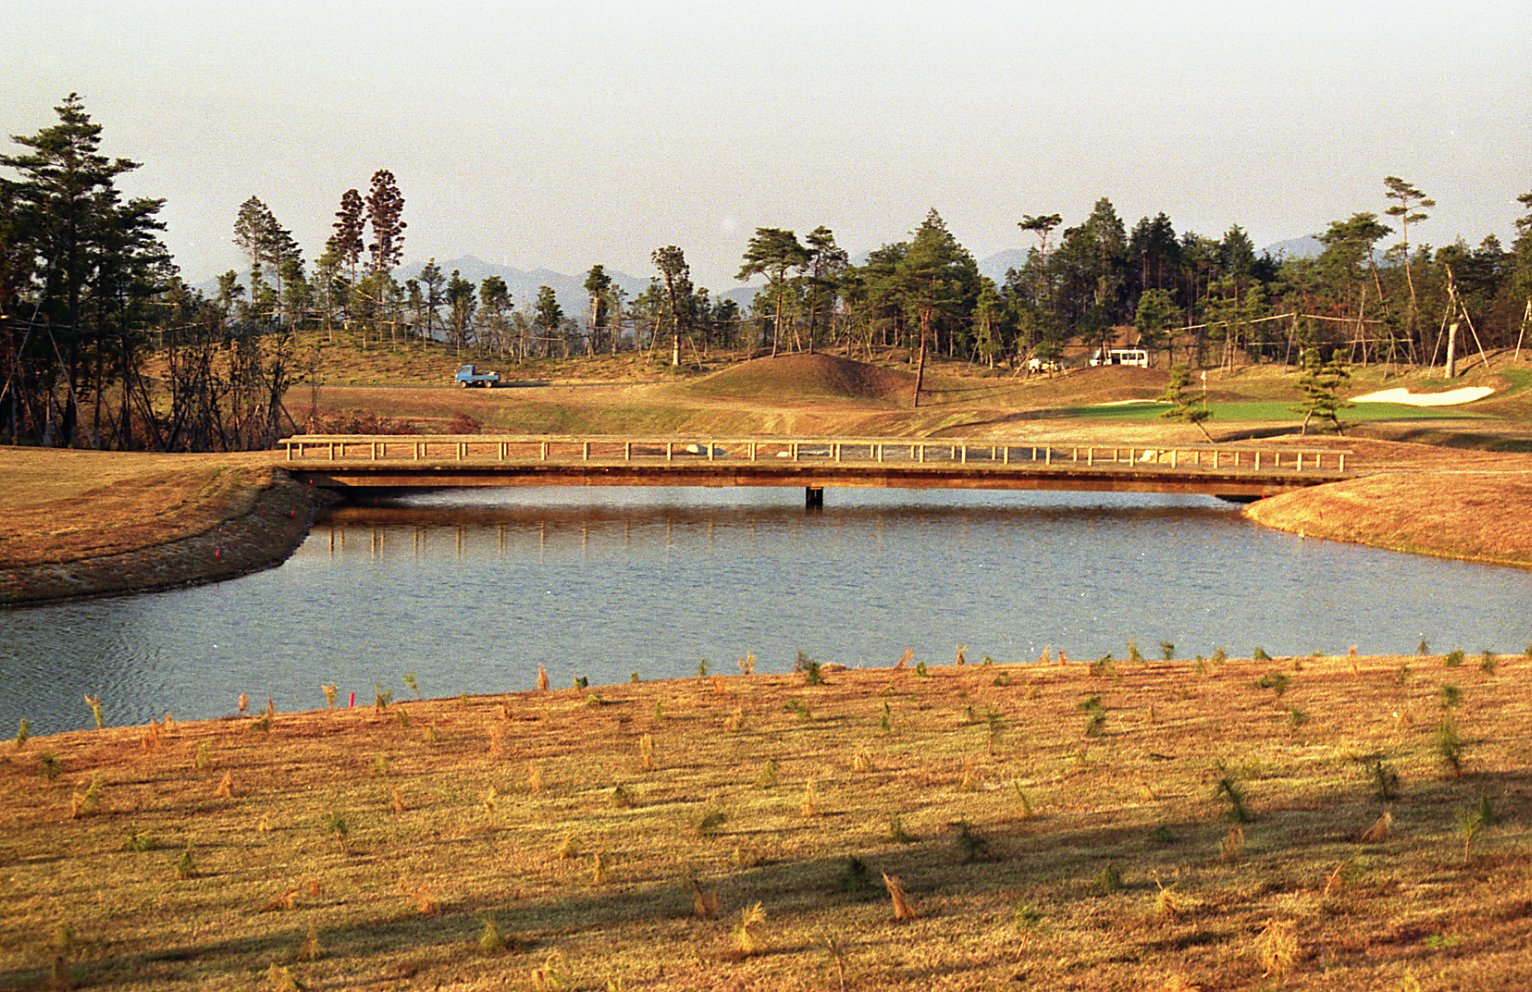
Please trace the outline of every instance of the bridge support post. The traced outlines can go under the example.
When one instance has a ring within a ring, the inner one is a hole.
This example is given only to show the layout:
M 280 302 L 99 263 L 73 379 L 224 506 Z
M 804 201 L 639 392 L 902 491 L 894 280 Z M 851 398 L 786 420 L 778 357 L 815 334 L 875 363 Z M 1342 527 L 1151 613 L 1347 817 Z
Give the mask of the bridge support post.
M 823 509 L 824 503 L 824 491 L 822 487 L 811 487 L 805 487 L 805 510 L 818 510 Z

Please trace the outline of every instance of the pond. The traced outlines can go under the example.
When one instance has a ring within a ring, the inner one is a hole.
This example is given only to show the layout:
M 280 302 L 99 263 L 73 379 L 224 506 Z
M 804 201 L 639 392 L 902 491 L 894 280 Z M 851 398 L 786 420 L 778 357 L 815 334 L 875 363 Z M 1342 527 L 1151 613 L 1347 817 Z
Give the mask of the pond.
M 805 512 L 797 489 L 648 489 L 442 491 L 376 507 L 344 508 L 318 524 L 293 557 L 279 568 L 209 586 L 0 612 L 0 666 L 10 683 L 0 697 L 0 734 L 29 718 L 33 734 L 85 727 L 92 718 L 81 696 L 99 693 L 109 724 L 144 723 L 169 711 L 184 720 L 234 713 L 241 692 L 259 709 L 271 696 L 280 711 L 323 706 L 320 683 L 338 684 L 341 704 L 371 705 L 376 686 L 407 699 L 406 672 L 427 696 L 531 689 L 540 663 L 558 688 L 583 675 L 593 684 L 711 672 L 736 675 L 738 660 L 754 654 L 758 671 L 789 671 L 799 654 L 852 666 L 891 666 L 907 649 L 929 664 L 951 664 L 961 644 L 969 663 L 1029 661 L 1061 648 L 1074 660 L 1128 654 L 1130 638 L 1146 657 L 1159 657 L 1164 641 L 1182 658 L 1217 650 L 1246 657 L 1259 645 L 1274 656 L 1319 652 L 1413 653 L 1423 638 L 1434 649 L 1520 651 L 1531 636 L 1532 573 L 1301 539 L 1248 524 L 1235 507 L 1207 497 L 1107 494 L 829 490 L 824 512 Z

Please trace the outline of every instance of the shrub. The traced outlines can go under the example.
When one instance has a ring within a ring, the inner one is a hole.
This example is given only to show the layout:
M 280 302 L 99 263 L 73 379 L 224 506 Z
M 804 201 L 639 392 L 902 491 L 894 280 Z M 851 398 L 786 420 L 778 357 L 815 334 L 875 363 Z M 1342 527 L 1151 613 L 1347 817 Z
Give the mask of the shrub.
M 1116 666 L 1112 655 L 1108 653 L 1093 661 L 1089 662 L 1088 670 L 1091 677 L 1116 677 Z
M 901 816 L 896 814 L 889 818 L 888 833 L 891 842 L 901 844 L 912 843 L 916 838 L 907 832 L 903 825 Z
M 1175 646 L 1172 642 L 1161 640 L 1159 644 L 1163 660 L 1168 661 L 1173 660 L 1175 651 Z
M 99 807 L 104 787 L 100 773 L 96 772 L 92 776 L 87 786 L 83 792 L 77 792 L 73 795 L 71 805 L 71 818 L 77 818 L 94 812 Z
M 1400 779 L 1398 773 L 1389 765 L 1379 759 L 1372 762 L 1370 768 L 1371 779 L 1374 787 L 1374 793 L 1377 798 L 1384 801 L 1391 801 L 1398 798 L 1400 791 Z
M 697 677 L 698 681 L 706 679 L 709 671 L 709 662 L 706 658 L 698 662 L 697 671 Z
M 814 779 L 810 779 L 806 782 L 800 805 L 800 814 L 806 818 L 817 816 L 819 810 L 816 783 Z
M 477 944 L 479 951 L 484 954 L 492 955 L 501 953 L 507 950 L 507 943 L 491 915 L 486 914 L 482 919 L 482 928 Z
M 765 923 L 766 915 L 761 902 L 757 902 L 741 911 L 741 915 L 733 930 L 733 938 L 736 951 L 743 956 L 752 956 L 759 953 L 764 949 L 764 944 L 753 929 Z
M 1103 735 L 1106 718 L 1106 712 L 1103 706 L 1099 695 L 1091 695 L 1077 705 L 1077 709 L 1088 715 L 1083 733 L 1088 737 L 1097 737 Z
M 62 762 L 52 753 L 40 754 L 38 759 L 39 773 L 50 781 L 54 781 L 61 775 L 63 768 Z
M 991 856 L 988 842 L 976 832 L 972 828 L 965 820 L 959 820 L 954 835 L 954 846 L 963 863 L 968 864 L 987 859 Z
M 1232 860 L 1238 855 L 1244 844 L 1245 838 L 1245 832 L 1242 826 L 1237 823 L 1231 826 L 1220 842 L 1220 860 L 1227 862 Z
M 1180 897 L 1174 892 L 1174 885 L 1166 888 L 1157 878 L 1155 882 L 1157 889 L 1153 910 L 1155 918 L 1164 921 L 1173 921 L 1181 915 L 1183 909 Z
M 801 700 L 793 698 L 786 701 L 783 705 L 783 710 L 793 713 L 799 722 L 808 722 L 813 718 L 809 707 Z
M 1253 649 L 1252 656 L 1252 660 L 1263 662 L 1272 660 L 1271 657 L 1262 646 L 1258 645 Z
M 393 697 L 393 693 L 389 690 L 385 690 L 381 683 L 375 683 L 375 709 L 379 712 L 383 712 L 392 701 Z
M 1227 655 L 1226 648 L 1222 646 L 1217 646 L 1210 657 L 1210 662 L 1214 664 L 1223 664 L 1227 659 Z
M 152 839 L 146 832 L 135 831 L 129 833 L 124 841 L 123 850 L 130 852 L 145 852 L 150 850 L 155 846 Z
M 1309 719 L 1309 714 L 1301 709 L 1294 707 L 1290 707 L 1288 711 L 1288 718 L 1290 726 L 1296 729 L 1304 725 Z
M 653 752 L 653 740 L 652 735 L 645 733 L 640 736 L 639 744 L 641 768 L 645 771 L 653 771 L 655 767 Z
M 924 678 L 929 677 L 929 671 L 925 661 L 920 661 L 915 667 L 915 673 L 917 677 Z
M 995 751 L 995 746 L 1005 729 L 1005 718 L 999 710 L 992 708 L 984 712 L 984 718 L 987 728 L 987 748 L 988 754 L 993 755 Z
M 1278 671 L 1271 671 L 1263 674 L 1254 684 L 1259 688 L 1272 689 L 1277 697 L 1283 696 L 1289 685 L 1289 679 L 1287 675 Z
M 30 722 L 25 718 L 21 718 L 18 723 L 18 732 L 15 739 L 15 745 L 17 749 L 24 748 L 30 735 Z
M 1455 649 L 1444 656 L 1444 666 L 1451 668 L 1461 667 L 1465 658 L 1464 652 L 1460 649 Z
M 1445 683 L 1440 686 L 1439 695 L 1440 706 L 1444 709 L 1456 708 L 1461 700 L 1461 691 L 1455 684 Z
M 821 662 L 810 657 L 799 650 L 795 671 L 800 671 L 804 676 L 805 685 L 821 685 L 825 683 Z
M 1298 958 L 1299 949 L 1295 928 L 1291 923 L 1272 920 L 1257 938 L 1257 955 L 1265 977 L 1282 978 L 1291 972 Z
M 1012 781 L 1012 790 L 1020 807 L 1023 819 L 1031 819 L 1035 815 L 1033 806 L 1028 795 L 1020 781 Z
M 765 789 L 778 785 L 778 765 L 775 759 L 768 759 L 762 766 L 755 780 L 756 787 Z
M 752 653 L 747 653 L 745 657 L 738 659 L 736 663 L 742 674 L 747 675 L 753 674 L 757 661 L 757 657 Z
M 1136 663 L 1140 663 L 1145 660 L 1137 648 L 1135 640 L 1130 639 L 1128 643 L 1128 655 L 1130 662 Z
M 884 871 L 882 878 L 891 900 L 893 906 L 894 918 L 896 922 L 912 921 L 918 918 L 918 913 L 906 893 L 898 876 L 891 876 Z
M 192 841 L 188 841 L 174 864 L 177 877 L 181 879 L 188 879 L 196 876 L 196 868 L 192 853 Z
M 848 856 L 837 878 L 837 887 L 843 892 L 856 898 L 868 898 L 874 894 L 875 890 L 869 869 L 863 860 L 855 856 Z
M 1115 862 L 1108 862 L 1097 874 L 1095 880 L 1097 888 L 1105 895 L 1113 895 L 1121 891 L 1123 887 L 1123 877 Z
M 344 814 L 336 810 L 328 810 L 325 815 L 323 823 L 324 831 L 336 839 L 340 850 L 343 855 L 349 855 L 348 841 L 350 828 Z
M 698 817 L 695 824 L 695 832 L 699 838 L 707 838 L 716 836 L 726 819 L 726 814 L 721 810 L 715 807 L 708 807 Z
M 320 687 L 326 702 L 326 706 L 329 710 L 335 708 L 338 691 L 337 685 L 333 683 L 323 683 Z
M 882 704 L 882 712 L 879 724 L 880 731 L 886 734 L 891 732 L 892 728 L 891 709 L 889 703 L 885 700 Z
M 1463 743 L 1452 720 L 1444 720 L 1437 727 L 1435 741 L 1437 754 L 1456 776 L 1461 776 L 1463 755 Z
M 96 730 L 101 730 L 104 726 L 103 709 L 99 695 L 85 694 L 83 698 L 86 704 L 91 711 L 94 721 Z
M 1481 657 L 1480 670 L 1486 674 L 1492 675 L 1496 673 L 1498 666 L 1498 657 L 1489 651 L 1485 651 Z
M 1245 797 L 1233 773 L 1220 766 L 1221 775 L 1215 786 L 1215 797 L 1226 800 L 1229 806 L 1227 813 L 1228 818 L 1238 824 L 1249 823 L 1253 818 L 1246 804 Z

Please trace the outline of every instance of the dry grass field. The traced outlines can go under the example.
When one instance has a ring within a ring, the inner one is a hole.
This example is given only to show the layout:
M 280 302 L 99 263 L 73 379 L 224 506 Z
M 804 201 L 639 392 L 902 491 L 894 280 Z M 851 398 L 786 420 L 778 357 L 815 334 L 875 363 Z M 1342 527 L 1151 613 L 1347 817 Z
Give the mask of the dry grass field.
M 201 533 L 223 520 L 247 511 L 257 490 L 270 485 L 275 458 L 269 453 L 234 455 L 175 455 L 0 447 L 0 540 L 0 565 L 23 565 L 108 555 Z
M 1532 951 L 1532 692 L 1532 661 L 1502 656 L 1224 660 L 1220 653 L 1194 660 L 952 665 L 786 675 L 725 676 L 429 701 L 358 699 L 359 708 L 267 714 L 263 699 L 235 719 L 67 734 L 0 747 L 0 988 L 197 989 L 1234 989 L 1482 990 L 1521 988 Z M 900 885 L 906 903 L 896 911 L 884 875 Z

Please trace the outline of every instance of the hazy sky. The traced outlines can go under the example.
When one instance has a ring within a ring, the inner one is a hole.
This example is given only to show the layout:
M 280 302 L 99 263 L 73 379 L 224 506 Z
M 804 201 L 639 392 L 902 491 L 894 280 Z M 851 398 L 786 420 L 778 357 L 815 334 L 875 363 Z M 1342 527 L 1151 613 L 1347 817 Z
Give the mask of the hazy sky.
M 654 246 L 682 245 L 700 284 L 727 289 L 754 227 L 831 228 L 852 252 L 903 238 L 934 205 L 976 256 L 1031 243 L 1014 225 L 1022 214 L 1057 212 L 1077 224 L 1099 196 L 1110 197 L 1127 223 L 1163 209 L 1178 229 L 1217 235 L 1239 222 L 1259 245 L 1318 231 L 1357 210 L 1383 210 L 1382 177 L 1401 174 L 1439 202 L 1419 236 L 1433 243 L 1511 234 L 1519 196 L 1532 186 L 1532 19 L 1521 3 L 1171 2 L 691 2 L 656 0 L 482 3 L 94 2 L 0 0 L 0 130 L 28 134 L 53 122 L 52 106 L 73 89 L 105 129 L 106 151 L 145 163 L 125 184 L 132 193 L 166 197 L 167 241 L 193 282 L 241 262 L 229 239 L 238 204 L 253 193 L 265 201 L 313 259 L 321 249 L 342 191 L 389 167 L 406 197 L 407 260 L 474 254 L 521 267 L 580 272 L 596 262 L 645 276 Z

